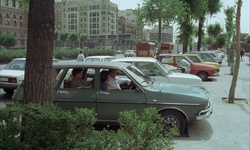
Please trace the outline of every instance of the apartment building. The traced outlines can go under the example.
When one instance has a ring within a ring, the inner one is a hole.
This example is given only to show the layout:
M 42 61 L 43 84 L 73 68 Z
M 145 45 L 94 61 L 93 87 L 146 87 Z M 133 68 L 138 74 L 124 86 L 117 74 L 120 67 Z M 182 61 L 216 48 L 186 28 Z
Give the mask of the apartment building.
M 159 33 L 158 35 L 159 31 L 158 33 L 159 28 L 158 25 L 155 25 L 154 27 L 150 29 L 144 30 L 144 39 L 154 41 L 158 41 L 158 37 Z M 169 28 L 165 29 L 163 28 L 161 31 L 161 41 L 165 42 L 169 42 L 171 43 L 175 42 L 173 40 L 173 28 L 171 25 Z
M 124 33 L 130 33 L 132 34 L 132 38 L 141 39 L 143 38 L 143 27 L 141 28 L 137 27 L 136 20 L 137 22 L 137 18 L 136 14 L 135 14 L 133 9 L 127 9 L 125 10 L 120 10 L 118 11 L 118 15 L 121 19 L 121 17 L 124 18 L 125 21 L 124 21 L 127 26 L 127 28 L 125 24 L 125 29 Z M 118 27 L 118 31 L 123 33 L 123 31 L 120 31 Z
M 25 13 L 25 12 L 22 5 L 22 0 L 0 0 L 0 33 L 8 34 L 12 34 L 13 35 L 16 37 L 16 44 L 14 48 L 20 48 L 24 49 L 26 48 L 27 38 L 27 13 Z
M 136 17 L 131 9 L 129 10 L 124 10 L 120 11 L 117 4 L 113 3 L 109 0 L 84 0 L 86 1 L 78 0 L 61 0 L 60 2 L 56 2 L 55 13 L 55 24 L 57 30 L 62 30 L 70 32 L 79 33 L 83 33 L 88 35 L 87 45 L 92 46 L 105 46 L 116 45 L 118 44 L 123 45 L 129 41 L 129 40 L 136 39 L 137 35 L 136 24 Z
M 79 0 L 64 0 L 56 3 L 56 29 L 71 32 L 78 33 L 84 33 L 88 35 L 88 42 L 90 42 L 102 45 L 111 45 L 117 37 L 117 25 L 118 9 L 118 5 L 113 3 L 108 0 L 83 0 L 85 1 Z

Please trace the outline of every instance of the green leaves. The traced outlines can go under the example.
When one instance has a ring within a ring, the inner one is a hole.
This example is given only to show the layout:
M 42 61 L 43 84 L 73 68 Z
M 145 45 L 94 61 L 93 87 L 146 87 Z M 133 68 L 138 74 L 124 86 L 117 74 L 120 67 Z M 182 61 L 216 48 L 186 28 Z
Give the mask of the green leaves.
M 16 39 L 14 35 L 6 34 L 0 34 L 0 45 L 1 45 L 7 48 L 7 49 L 11 47 L 11 46 L 15 46 L 16 42 Z

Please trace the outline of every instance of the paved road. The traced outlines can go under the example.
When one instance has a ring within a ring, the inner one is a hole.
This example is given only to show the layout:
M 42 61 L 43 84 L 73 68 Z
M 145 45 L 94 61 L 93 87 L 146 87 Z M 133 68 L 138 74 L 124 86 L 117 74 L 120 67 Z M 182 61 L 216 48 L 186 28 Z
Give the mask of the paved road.
M 221 66 L 221 70 L 218 76 L 213 77 L 213 82 L 204 82 L 204 86 L 209 90 L 212 96 L 213 110 L 213 114 L 207 120 L 199 121 L 189 125 L 188 129 L 189 137 L 187 138 L 179 138 L 175 140 L 175 150 L 249 150 L 250 148 L 249 140 L 250 132 L 249 128 L 250 124 L 250 109 L 248 104 L 243 103 L 243 101 L 240 101 L 236 104 L 229 104 L 222 101 L 222 97 L 228 97 L 229 91 L 231 85 L 232 77 L 229 73 L 230 69 L 224 59 L 224 61 Z M 250 62 L 246 56 L 241 63 L 240 68 L 235 95 L 236 98 L 240 98 L 247 99 L 248 103 L 250 99 L 249 93 L 250 89 Z

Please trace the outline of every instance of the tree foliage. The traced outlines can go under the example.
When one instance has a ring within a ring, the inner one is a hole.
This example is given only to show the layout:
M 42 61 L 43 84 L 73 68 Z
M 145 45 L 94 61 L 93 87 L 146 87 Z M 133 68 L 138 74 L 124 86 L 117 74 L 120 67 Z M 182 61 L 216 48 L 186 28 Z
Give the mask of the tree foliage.
M 185 15 L 185 11 L 184 10 L 186 7 L 186 5 L 179 0 L 143 0 L 142 6 L 137 9 L 137 13 L 138 11 L 140 12 L 138 17 L 143 23 L 148 24 L 155 24 L 157 23 L 159 27 L 158 36 L 159 34 L 158 41 L 159 42 L 161 42 L 161 31 L 162 27 L 168 28 L 173 22 L 177 20 L 177 18 Z
M 16 42 L 16 39 L 14 35 L 6 34 L 0 34 L 0 45 L 6 47 L 7 49 L 11 47 L 11 46 L 15 46 Z
M 234 24 L 235 20 L 235 6 L 231 6 L 233 7 L 226 7 L 228 8 L 224 9 L 224 12 L 226 16 L 226 43 L 227 51 L 228 65 L 230 65 L 231 67 L 231 73 L 232 75 L 232 65 L 234 62 L 234 48 L 233 50 L 232 45 L 230 48 L 231 43 L 231 39 L 232 39 L 234 33 L 235 23 Z
M 202 8 L 201 12 L 198 13 L 198 35 L 197 50 L 200 51 L 202 42 L 204 40 L 202 40 L 204 36 L 204 25 L 206 18 L 206 16 L 211 15 L 209 16 L 213 16 L 213 15 L 218 13 L 220 10 L 222 6 L 222 2 L 221 4 L 220 0 L 203 0 L 204 4 Z
M 194 24 L 194 20 L 197 20 L 204 11 L 207 6 L 207 1 L 193 0 L 192 1 L 188 0 L 182 0 L 182 2 L 188 6 L 184 9 L 185 11 L 185 16 L 183 17 L 178 17 L 178 22 L 179 28 L 178 26 L 179 33 L 178 40 L 182 42 L 183 44 L 183 53 L 186 53 L 187 51 L 188 46 L 192 44 L 193 38 L 196 33 L 195 31 L 196 31 Z M 188 30 L 190 31 L 185 31 Z

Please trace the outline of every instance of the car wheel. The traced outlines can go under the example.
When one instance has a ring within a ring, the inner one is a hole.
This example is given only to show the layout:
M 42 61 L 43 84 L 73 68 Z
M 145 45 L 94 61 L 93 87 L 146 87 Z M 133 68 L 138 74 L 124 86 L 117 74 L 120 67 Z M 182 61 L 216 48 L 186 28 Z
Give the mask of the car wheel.
M 208 79 L 208 74 L 205 72 L 200 72 L 196 75 L 199 76 L 202 80 L 203 81 L 207 81 Z
M 186 127 L 186 119 L 180 112 L 173 110 L 166 110 L 168 111 L 164 111 L 160 113 L 163 118 L 164 118 L 163 125 L 163 132 L 170 132 L 168 131 L 172 128 L 177 128 L 179 131 L 181 136 L 185 131 Z
M 5 93 L 6 92 L 8 94 L 13 94 L 14 92 L 14 90 L 10 89 L 3 89 Z

